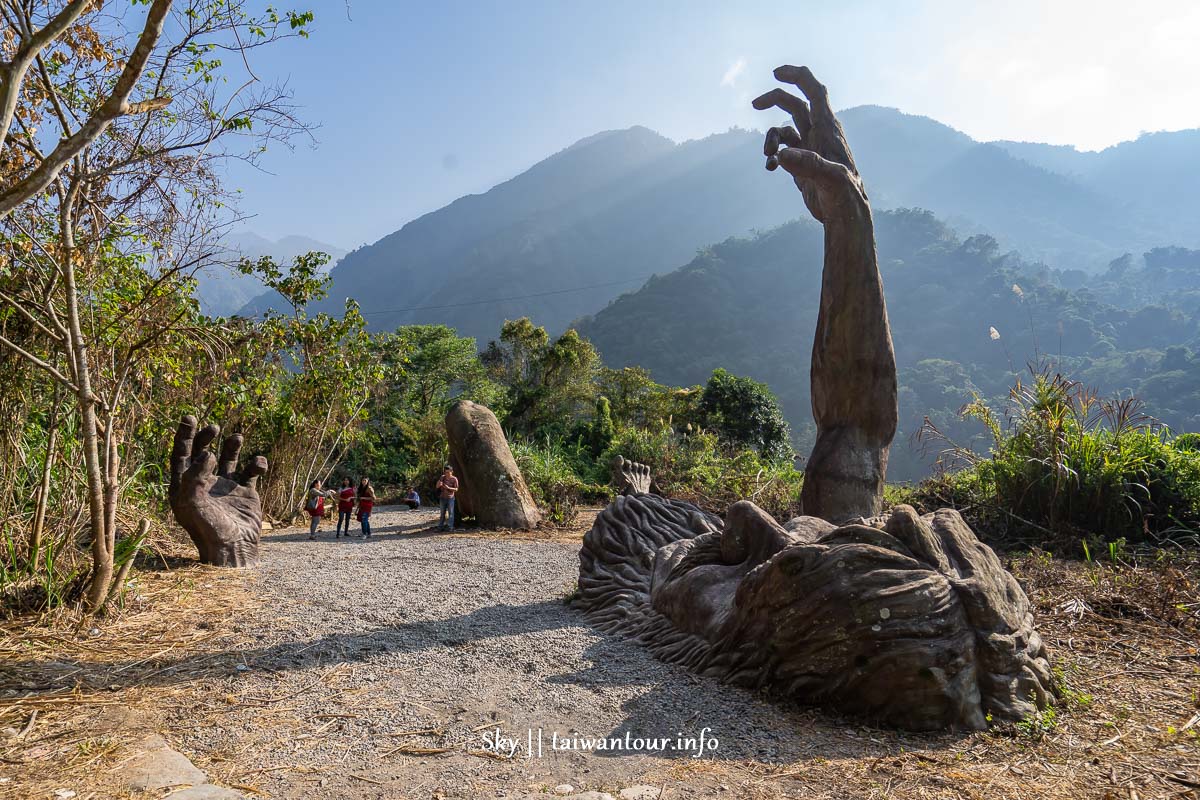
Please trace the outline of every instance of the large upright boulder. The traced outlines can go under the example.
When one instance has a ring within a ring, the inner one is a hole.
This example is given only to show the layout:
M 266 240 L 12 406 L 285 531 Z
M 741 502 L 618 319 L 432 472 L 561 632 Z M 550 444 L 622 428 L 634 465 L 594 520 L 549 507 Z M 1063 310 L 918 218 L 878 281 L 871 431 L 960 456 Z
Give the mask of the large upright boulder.
M 459 476 L 464 508 L 482 525 L 495 528 L 532 529 L 540 522 L 541 517 L 512 454 L 498 420 L 490 409 L 470 401 L 460 401 L 451 408 L 446 417 L 446 426 L 452 462 Z

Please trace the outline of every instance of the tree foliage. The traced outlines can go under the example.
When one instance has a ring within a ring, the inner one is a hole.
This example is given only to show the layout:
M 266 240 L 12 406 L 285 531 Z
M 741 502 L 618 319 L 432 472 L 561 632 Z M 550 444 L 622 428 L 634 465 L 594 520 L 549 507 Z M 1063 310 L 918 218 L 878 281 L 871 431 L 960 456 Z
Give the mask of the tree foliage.
M 789 439 L 789 429 L 776 399 L 765 384 L 743 377 L 733 375 L 721 367 L 713 372 L 700 397 L 699 410 L 702 424 L 717 433 L 723 439 L 736 445 L 750 448 L 769 461 L 790 461 L 792 454 Z

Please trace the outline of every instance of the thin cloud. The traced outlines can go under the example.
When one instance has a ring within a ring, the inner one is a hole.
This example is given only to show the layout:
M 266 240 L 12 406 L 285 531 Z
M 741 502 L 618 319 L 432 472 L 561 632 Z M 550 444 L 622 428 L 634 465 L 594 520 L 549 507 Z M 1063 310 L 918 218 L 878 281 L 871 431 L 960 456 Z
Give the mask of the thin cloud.
M 733 87 L 738 79 L 745 71 L 747 64 L 745 58 L 738 58 L 735 62 L 730 65 L 722 77 L 720 84 L 723 87 Z

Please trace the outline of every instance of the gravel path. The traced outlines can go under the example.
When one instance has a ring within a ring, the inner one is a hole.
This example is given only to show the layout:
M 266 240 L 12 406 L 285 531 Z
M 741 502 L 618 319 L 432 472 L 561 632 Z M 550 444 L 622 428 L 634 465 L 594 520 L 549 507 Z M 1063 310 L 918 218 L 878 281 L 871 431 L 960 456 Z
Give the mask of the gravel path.
M 692 788 L 672 788 L 668 798 L 722 792 L 717 764 L 731 760 L 790 761 L 813 752 L 801 740 L 802 718 L 751 695 L 656 661 L 636 645 L 597 634 L 564 600 L 576 586 L 578 544 L 491 533 L 440 534 L 432 530 L 437 513 L 385 507 L 374 514 L 374 537 L 334 540 L 329 523 L 318 541 L 307 541 L 307 531 L 285 530 L 264 536 L 264 560 L 253 582 L 263 607 L 236 625 L 259 645 L 231 655 L 229 677 L 199 685 L 202 707 L 167 720 L 174 738 L 192 759 L 225 785 L 249 786 L 282 798 L 515 797 L 561 785 L 612 792 L 667 775 L 693 775 Z M 561 750 L 561 737 L 627 737 L 632 750 Z M 719 743 L 696 760 L 692 742 L 679 747 L 678 736 L 698 737 L 704 728 Z M 673 751 L 634 750 L 638 739 L 670 739 Z M 496 738 L 497 732 L 518 744 L 514 758 Z

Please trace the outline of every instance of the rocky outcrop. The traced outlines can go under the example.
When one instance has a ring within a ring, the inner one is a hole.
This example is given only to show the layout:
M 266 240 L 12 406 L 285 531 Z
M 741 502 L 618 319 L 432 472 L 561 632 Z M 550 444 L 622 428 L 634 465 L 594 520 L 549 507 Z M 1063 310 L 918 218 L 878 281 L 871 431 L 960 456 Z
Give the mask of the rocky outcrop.
M 504 433 L 494 414 L 487 407 L 468 401 L 460 401 L 451 408 L 446 417 L 446 428 L 453 463 L 460 481 L 459 495 L 464 497 L 464 516 L 469 511 L 482 526 L 495 528 L 532 529 L 539 524 L 541 517 L 507 443 Z

